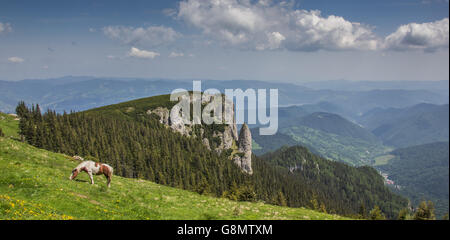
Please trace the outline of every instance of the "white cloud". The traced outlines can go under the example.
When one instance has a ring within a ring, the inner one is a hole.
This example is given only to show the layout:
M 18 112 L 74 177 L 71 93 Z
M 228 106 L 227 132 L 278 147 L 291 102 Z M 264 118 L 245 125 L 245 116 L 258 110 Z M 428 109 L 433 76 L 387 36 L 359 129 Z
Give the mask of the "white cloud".
M 109 26 L 103 28 L 103 33 L 107 36 L 112 39 L 118 40 L 124 44 L 135 46 L 136 45 L 153 47 L 163 45 L 174 41 L 182 35 L 171 28 L 167 28 L 162 26 L 153 26 L 146 28 L 139 27 L 139 28 L 120 26 Z
M 152 59 L 158 56 L 160 56 L 160 54 L 156 52 L 149 51 L 143 50 L 141 50 L 135 47 L 132 47 L 128 54 L 128 56 L 133 57 L 139 58 Z
M 309 10 L 295 9 L 293 1 L 251 0 L 213 0 L 209 1 L 197 0 L 182 0 L 176 9 L 164 9 L 164 14 L 171 16 L 188 24 L 201 31 L 205 43 L 219 43 L 223 46 L 237 48 L 243 50 L 255 50 L 259 51 L 270 50 L 311 51 L 326 50 L 330 51 L 353 50 L 401 50 L 422 49 L 426 51 L 431 51 L 441 48 L 448 48 L 449 35 L 448 30 L 448 18 L 435 22 L 418 24 L 412 23 L 401 26 L 396 31 L 385 38 L 376 36 L 373 31 L 373 27 L 357 22 L 352 22 L 342 17 L 333 15 L 323 16 L 319 10 Z M 169 27 L 159 26 L 143 27 L 109 26 L 102 29 L 104 34 L 110 38 L 133 47 L 150 47 L 154 48 L 172 43 L 183 36 Z M 179 53 L 173 52 L 168 57 L 180 57 Z
M 322 49 L 331 50 L 350 50 L 354 49 L 373 50 L 377 48 L 380 40 L 372 33 L 372 28 L 358 23 L 348 21 L 341 17 L 335 16 L 322 17 L 320 11 L 295 10 L 292 5 L 285 2 L 276 3 L 266 0 L 253 3 L 248 0 L 218 0 L 205 2 L 200 0 L 187 0 L 180 2 L 177 18 L 185 21 L 191 25 L 202 30 L 203 34 L 220 41 L 222 44 L 247 49 L 263 50 L 270 49 L 285 49 L 299 51 L 310 51 Z
M 88 28 L 89 32 L 93 33 L 97 31 L 95 28 L 89 28 L 89 30 Z
M 17 57 L 12 57 L 8 58 L 8 61 L 12 63 L 21 63 L 25 61 L 23 58 Z
M 267 33 L 267 38 L 268 40 L 266 44 L 261 44 L 256 46 L 257 51 L 258 50 L 271 49 L 271 50 L 280 48 L 282 41 L 286 40 L 286 39 L 281 33 L 277 32 Z
M 445 18 L 439 21 L 417 24 L 419 23 L 412 23 L 400 26 L 395 32 L 386 37 L 384 45 L 384 48 L 393 50 L 397 50 L 401 51 L 406 50 L 416 49 L 428 51 L 433 51 L 442 48 L 449 48 L 449 18 Z
M 169 56 L 170 58 L 183 57 L 184 55 L 184 53 L 171 52 Z
M 7 33 L 12 31 L 12 28 L 10 24 L 8 23 L 4 23 L 0 22 L 0 33 Z

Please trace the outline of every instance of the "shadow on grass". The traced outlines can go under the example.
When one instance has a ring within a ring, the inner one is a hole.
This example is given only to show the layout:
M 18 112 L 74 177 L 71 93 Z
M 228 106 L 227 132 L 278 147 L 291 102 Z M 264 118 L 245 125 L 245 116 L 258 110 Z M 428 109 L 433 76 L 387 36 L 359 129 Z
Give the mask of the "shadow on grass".
M 89 182 L 86 180 L 76 179 L 73 181 L 82 182 Z

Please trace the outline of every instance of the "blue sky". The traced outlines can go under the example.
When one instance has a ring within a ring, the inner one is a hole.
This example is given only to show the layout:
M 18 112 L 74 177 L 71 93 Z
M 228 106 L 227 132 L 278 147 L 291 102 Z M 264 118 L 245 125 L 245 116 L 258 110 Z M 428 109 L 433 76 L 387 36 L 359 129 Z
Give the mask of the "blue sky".
M 207 1 L 194 0 L 172 1 L 16 1 L 0 2 L 0 80 L 18 80 L 28 78 L 46 78 L 70 75 L 87 75 L 92 76 L 196 79 L 252 79 L 289 82 L 296 82 L 341 79 L 356 80 L 449 80 L 448 21 L 449 4 L 447 0 L 398 0 L 384 1 L 314 0 L 286 1 L 223 0 Z

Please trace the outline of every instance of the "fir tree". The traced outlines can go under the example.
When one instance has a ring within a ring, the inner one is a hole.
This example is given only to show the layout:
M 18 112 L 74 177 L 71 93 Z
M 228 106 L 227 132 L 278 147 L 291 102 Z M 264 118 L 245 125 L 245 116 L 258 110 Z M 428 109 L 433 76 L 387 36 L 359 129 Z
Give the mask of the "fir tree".
M 369 213 L 369 218 L 372 220 L 384 220 L 386 219 L 384 215 L 381 211 L 379 207 L 376 204 L 375 206 Z
M 410 212 L 408 208 L 405 208 L 401 210 L 400 211 L 398 215 L 397 220 L 409 220 L 410 218 Z
M 434 211 L 434 206 L 433 202 L 429 201 L 428 202 L 424 201 L 422 201 L 419 205 L 415 212 L 414 217 L 415 220 L 434 220 L 436 219 Z

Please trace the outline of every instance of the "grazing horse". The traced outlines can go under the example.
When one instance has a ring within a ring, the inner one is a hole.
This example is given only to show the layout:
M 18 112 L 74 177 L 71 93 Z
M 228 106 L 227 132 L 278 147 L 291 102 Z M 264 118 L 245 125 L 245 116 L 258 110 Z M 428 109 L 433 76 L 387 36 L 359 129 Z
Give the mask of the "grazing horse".
M 107 186 L 110 187 L 111 178 L 113 174 L 113 168 L 110 166 L 106 164 L 90 161 L 82 161 L 84 162 L 80 163 L 77 167 L 72 170 L 72 175 L 68 178 L 71 180 L 75 179 L 80 172 L 84 171 L 88 174 L 91 181 L 91 184 L 94 184 L 93 174 L 98 175 L 104 174 L 107 179 Z

